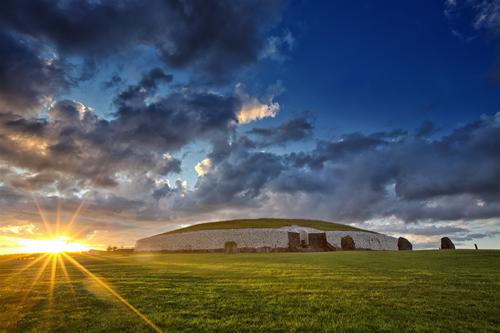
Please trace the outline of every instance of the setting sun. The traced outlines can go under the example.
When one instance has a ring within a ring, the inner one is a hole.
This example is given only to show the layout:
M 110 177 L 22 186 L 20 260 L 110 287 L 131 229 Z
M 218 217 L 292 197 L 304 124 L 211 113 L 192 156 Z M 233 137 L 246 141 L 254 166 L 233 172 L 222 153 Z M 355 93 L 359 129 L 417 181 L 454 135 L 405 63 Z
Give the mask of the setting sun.
M 82 243 L 78 242 L 70 241 L 69 237 L 62 236 L 57 238 L 40 240 L 26 239 L 22 239 L 18 240 L 21 252 L 30 253 L 52 253 L 75 252 L 80 252 L 88 250 L 88 246 Z

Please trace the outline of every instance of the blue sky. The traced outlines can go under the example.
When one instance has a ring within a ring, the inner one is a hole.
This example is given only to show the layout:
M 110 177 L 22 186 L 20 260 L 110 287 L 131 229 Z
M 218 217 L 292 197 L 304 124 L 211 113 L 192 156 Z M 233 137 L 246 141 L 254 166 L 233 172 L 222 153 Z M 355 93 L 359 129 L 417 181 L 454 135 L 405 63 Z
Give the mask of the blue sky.
M 263 69 L 264 77 L 270 81 L 278 75 L 287 89 L 280 100 L 288 110 L 314 110 L 318 118 L 327 123 L 325 130 L 333 129 L 337 132 L 356 130 L 378 130 L 397 127 L 410 128 L 418 127 L 423 121 L 430 120 L 444 127 L 453 126 L 475 120 L 482 114 L 493 114 L 497 112 L 500 99 L 497 86 L 487 80 L 496 64 L 498 55 L 498 41 L 479 33 L 475 39 L 468 41 L 452 34 L 453 24 L 444 14 L 445 3 L 438 1 L 424 1 L 414 2 L 386 1 L 383 5 L 369 1 L 340 1 L 336 2 L 319 2 L 312 6 L 306 3 L 291 6 L 286 23 L 297 30 L 297 44 L 289 59 L 282 68 L 270 64 Z
M 86 207 L 78 218 L 83 237 L 96 246 L 132 244 L 138 238 L 190 223 L 231 218 L 267 216 L 317 218 L 362 226 L 396 236 L 406 236 L 420 248 L 436 247 L 441 236 L 450 236 L 460 246 L 500 247 L 500 161 L 496 153 L 500 147 L 500 69 L 499 65 L 500 7 L 499 0 L 349 1 L 194 1 L 181 4 L 169 0 L 139 1 L 35 1 L 4 1 L 0 6 L 0 152 L 0 235 L 9 245 L 15 237 L 40 237 L 45 233 L 33 201 L 38 201 L 53 225 L 57 206 L 69 217 L 83 199 Z

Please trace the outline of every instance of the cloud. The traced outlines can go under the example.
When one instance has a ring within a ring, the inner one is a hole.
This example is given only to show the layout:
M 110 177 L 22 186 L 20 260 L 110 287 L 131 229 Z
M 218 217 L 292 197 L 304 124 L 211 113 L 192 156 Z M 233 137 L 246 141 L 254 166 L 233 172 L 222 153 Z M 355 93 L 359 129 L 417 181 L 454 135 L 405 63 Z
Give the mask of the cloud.
M 263 59 L 269 59 L 281 62 L 285 61 L 287 58 L 286 52 L 289 52 L 293 50 L 297 41 L 289 30 L 284 30 L 281 36 L 280 35 L 276 35 L 268 37 L 261 52 L 260 57 Z
M 8 33 L 4 31 L 0 31 L 0 113 L 11 113 L 35 115 L 39 112 L 40 107 L 49 103 L 55 94 L 64 91 L 72 84 L 66 73 L 64 63 L 58 59 L 43 55 L 43 46 L 37 42 L 23 36 Z
M 452 34 L 467 41 L 471 41 L 477 37 L 479 31 L 483 30 L 498 36 L 500 35 L 500 0 L 446 0 L 444 13 L 446 17 L 450 22 Z
M 479 29 L 484 28 L 493 30 L 497 33 L 500 33 L 500 1 L 496 0 L 491 0 L 489 1 L 484 0 L 472 2 L 477 12 L 474 22 L 474 28 Z
M 274 118 L 278 113 L 280 106 L 278 102 L 274 102 L 274 98 L 277 94 L 281 93 L 282 89 L 280 85 L 271 88 L 265 102 L 260 101 L 258 98 L 250 96 L 245 92 L 243 84 L 239 83 L 236 86 L 236 93 L 242 103 L 241 108 L 237 114 L 237 119 L 240 124 L 244 124 L 266 118 Z
M 262 46 L 261 35 L 272 26 L 282 8 L 281 1 L 252 1 L 241 3 L 230 1 L 199 1 L 181 2 L 173 0 L 151 0 L 146 7 L 140 0 L 120 1 L 72 1 L 56 2 L 49 0 L 37 0 L 29 1 L 5 0 L 0 5 L 0 27 L 4 30 L 11 30 L 51 42 L 61 53 L 82 55 L 88 58 L 102 57 L 142 45 L 154 48 L 169 67 L 181 68 L 194 67 L 215 75 L 221 74 L 255 62 Z
M 498 231 L 489 231 L 491 232 L 481 233 L 474 233 L 468 234 L 464 236 L 460 237 L 456 237 L 455 240 L 459 242 L 470 241 L 477 240 L 485 238 L 490 238 L 500 234 L 500 232 Z
M 213 142 L 218 140 L 224 142 L 236 127 L 236 113 L 240 106 L 238 99 L 232 95 L 227 96 L 197 88 L 183 87 L 179 89 L 171 89 L 169 93 L 160 97 L 153 98 L 159 84 L 171 82 L 172 77 L 156 67 L 144 74 L 137 84 L 128 86 L 115 97 L 116 112 L 114 118 L 108 120 L 103 118 L 79 101 L 61 100 L 51 104 L 47 113 L 47 117 L 42 119 L 28 118 L 12 114 L 0 114 L 0 159 L 29 171 L 22 175 L 12 175 L 6 181 L 13 186 L 35 186 L 35 182 L 40 185 L 42 179 L 46 181 L 46 185 L 53 183 L 57 186 L 88 186 L 109 187 L 116 186 L 120 177 L 138 177 L 146 172 L 158 177 L 181 171 L 181 161 L 171 155 L 186 145 L 198 139 Z
M 307 113 L 272 125 L 240 125 L 278 116 L 282 109 L 276 98 L 284 90 L 279 82 L 262 93 L 257 85 L 248 90 L 241 82 L 231 89 L 248 67 L 263 59 L 285 61 L 296 42 L 290 30 L 273 36 L 267 35 L 279 18 L 281 1 L 189 1 L 151 0 L 146 7 L 140 0 L 114 1 L 92 1 L 6 0 L 0 2 L 0 210 L 1 229 L 11 232 L 31 223 L 40 231 L 40 223 L 33 198 L 47 211 L 54 213 L 59 199 L 63 204 L 63 214 L 71 214 L 84 197 L 86 208 L 81 217 L 89 236 L 103 230 L 114 230 L 119 234 L 161 223 L 245 216 L 288 216 L 321 218 L 349 223 L 394 218 L 406 226 L 398 230 L 426 239 L 445 233 L 468 237 L 477 231 L 464 225 L 427 226 L 432 223 L 497 219 L 500 215 L 499 159 L 500 115 L 487 117 L 448 132 L 438 129 L 429 121 L 411 132 L 400 129 L 373 133 L 353 132 L 313 142 L 313 149 L 281 153 L 280 146 L 312 139 L 314 134 L 313 118 Z M 449 16 L 459 12 L 461 4 L 473 8 L 473 30 L 496 31 L 497 1 L 448 1 Z M 76 91 L 97 73 L 105 73 L 109 78 L 98 77 L 112 100 L 110 112 L 90 107 L 87 100 L 73 100 L 61 96 L 77 96 L 83 91 Z M 182 155 L 191 144 L 205 144 L 207 152 L 199 164 L 186 166 Z M 121 71 L 120 65 L 104 68 L 119 57 L 132 61 L 135 72 Z M 184 179 L 171 180 L 194 168 L 199 176 L 190 187 Z M 146 64 L 132 58 L 134 52 L 151 55 Z
M 210 169 L 212 165 L 212 161 L 208 158 L 204 159 L 195 166 L 195 170 L 199 176 L 204 176 Z
M 255 99 L 252 99 L 242 106 L 242 107 L 238 114 L 237 118 L 239 123 L 243 124 L 270 117 L 273 118 L 276 116 L 280 108 L 279 103 L 272 102 L 269 104 L 264 104 Z
M 37 229 L 37 228 L 34 224 L 30 223 L 31 224 L 19 225 L 12 225 L 0 226 L 0 233 L 5 234 L 9 234 L 20 235 L 27 234 L 31 235 L 34 234 Z
M 258 197 L 267 183 L 281 173 L 283 169 L 283 165 L 280 157 L 270 153 L 246 153 L 242 151 L 238 153 L 233 153 L 226 159 L 211 167 L 210 171 L 205 174 L 204 177 L 199 177 L 195 187 L 195 191 L 191 193 L 190 198 L 196 206 L 205 209 L 211 209 L 225 205 L 242 205 L 244 206 L 253 205 L 252 201 Z
M 456 129 L 445 135 L 432 140 L 400 131 L 367 134 L 357 133 L 346 134 L 335 140 L 318 142 L 316 148 L 311 151 L 281 155 L 257 152 L 240 140 L 234 141 L 226 155 L 215 161 L 209 171 L 199 179 L 193 191 L 187 195 L 192 206 L 207 209 L 233 205 L 237 206 L 258 207 L 261 212 L 271 211 L 286 214 L 300 214 L 300 211 L 313 212 L 319 217 L 347 222 L 362 221 L 393 216 L 406 222 L 450 221 L 486 219 L 500 217 L 500 188 L 497 184 L 499 159 L 493 152 L 500 149 L 500 127 L 497 116 L 485 117 L 481 120 Z M 290 210 L 289 201 L 296 203 Z
M 312 137 L 314 126 L 311 119 L 306 114 L 286 121 L 278 126 L 264 127 L 256 127 L 247 131 L 247 133 L 260 139 L 254 144 L 259 147 L 265 147 L 273 145 L 283 145 L 290 142 L 302 141 L 303 140 Z

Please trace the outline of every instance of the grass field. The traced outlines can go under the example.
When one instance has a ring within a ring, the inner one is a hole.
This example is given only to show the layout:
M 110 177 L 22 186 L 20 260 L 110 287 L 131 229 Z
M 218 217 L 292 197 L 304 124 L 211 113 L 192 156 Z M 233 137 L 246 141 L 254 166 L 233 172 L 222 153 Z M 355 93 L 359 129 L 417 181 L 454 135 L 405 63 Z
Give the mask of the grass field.
M 168 234 L 192 231 L 231 229 L 256 228 L 277 228 L 295 225 L 312 228 L 314 228 L 325 231 L 361 231 L 372 232 L 347 225 L 317 220 L 297 219 L 264 218 L 263 218 L 257 219 L 242 219 L 222 221 L 203 223 L 193 225 L 183 228 L 173 230 L 165 233 Z
M 228 255 L 218 254 L 171 254 L 91 257 L 78 255 L 71 257 L 119 294 L 153 323 L 166 332 L 476 332 L 500 332 L 500 251 L 436 251 L 392 252 L 359 251 L 355 252 L 243 254 Z M 36 283 L 32 284 L 45 260 L 40 260 L 23 271 L 24 267 L 35 260 L 20 260 L 10 256 L 0 257 L 0 331 L 41 332 L 147 332 L 152 330 L 146 323 L 100 284 L 71 264 L 71 259 L 64 259 L 68 275 L 57 265 L 50 261 Z

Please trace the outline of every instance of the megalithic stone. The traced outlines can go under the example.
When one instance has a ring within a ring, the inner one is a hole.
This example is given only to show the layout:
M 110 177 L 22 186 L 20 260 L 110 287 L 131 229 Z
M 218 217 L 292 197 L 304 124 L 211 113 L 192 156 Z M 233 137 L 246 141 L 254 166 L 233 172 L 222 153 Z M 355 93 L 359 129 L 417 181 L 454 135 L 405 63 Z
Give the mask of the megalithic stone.
M 398 250 L 412 250 L 412 245 L 407 239 L 403 237 L 399 237 L 398 240 Z
M 448 237 L 444 237 L 442 238 L 441 239 L 441 249 L 446 250 L 444 249 L 449 249 L 454 250 L 455 248 L 455 246 L 453 242 Z

